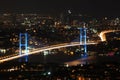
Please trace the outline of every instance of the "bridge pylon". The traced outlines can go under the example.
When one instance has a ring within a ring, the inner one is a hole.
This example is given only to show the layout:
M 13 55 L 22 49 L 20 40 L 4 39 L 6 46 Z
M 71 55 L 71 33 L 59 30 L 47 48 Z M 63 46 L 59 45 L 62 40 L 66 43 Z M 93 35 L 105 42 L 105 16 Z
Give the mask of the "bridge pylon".
M 81 50 L 83 51 L 84 51 L 83 56 L 87 56 L 87 40 L 86 42 L 87 38 L 86 34 L 87 32 L 87 28 L 80 28 L 80 45 L 84 44 L 83 45 L 82 47 L 81 45 Z M 82 50 L 82 49 L 83 49 L 83 50 Z
M 25 58 L 25 62 L 28 62 L 28 33 L 20 33 L 19 36 L 19 55 L 25 54 L 27 55 L 23 58 Z M 22 60 L 22 58 L 20 58 L 19 61 L 20 63 Z

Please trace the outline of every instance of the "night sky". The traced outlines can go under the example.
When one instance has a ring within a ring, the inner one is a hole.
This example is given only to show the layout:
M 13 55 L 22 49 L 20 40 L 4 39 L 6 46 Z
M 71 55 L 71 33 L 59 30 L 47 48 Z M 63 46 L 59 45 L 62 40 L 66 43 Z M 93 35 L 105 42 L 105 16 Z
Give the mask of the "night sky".
M 1 13 L 3 11 L 20 12 L 18 11 L 23 12 L 33 12 L 48 13 L 60 13 L 65 11 L 69 9 L 70 9 L 75 13 L 82 13 L 91 15 L 104 16 L 120 16 L 120 1 L 118 0 L 0 0 L 0 9 Z

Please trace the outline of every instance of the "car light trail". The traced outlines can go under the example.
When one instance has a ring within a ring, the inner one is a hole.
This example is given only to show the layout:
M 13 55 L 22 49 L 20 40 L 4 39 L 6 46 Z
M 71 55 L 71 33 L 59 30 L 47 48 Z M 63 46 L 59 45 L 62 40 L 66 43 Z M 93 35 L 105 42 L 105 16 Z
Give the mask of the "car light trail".
M 120 30 L 105 30 L 107 31 L 102 31 L 99 35 L 99 36 L 101 39 L 101 41 L 106 41 L 106 37 L 105 34 L 108 33 L 113 32 L 120 31 Z
M 66 43 L 54 45 L 44 47 L 35 49 L 29 52 L 27 55 L 36 54 L 47 50 L 57 49 L 65 47 L 76 46 L 80 45 L 80 44 L 79 42 L 73 42 L 71 43 Z M 19 58 L 25 56 L 26 56 L 26 54 L 24 54 L 18 55 L 20 54 L 13 56 L 11 58 L 11 56 L 7 58 L 3 58 L 3 60 L 1 57 L 0 63 L 7 61 L 8 61 Z M 87 43 L 87 45 L 93 44 L 97 44 L 95 43 Z M 81 44 L 81 45 L 85 45 L 83 44 Z

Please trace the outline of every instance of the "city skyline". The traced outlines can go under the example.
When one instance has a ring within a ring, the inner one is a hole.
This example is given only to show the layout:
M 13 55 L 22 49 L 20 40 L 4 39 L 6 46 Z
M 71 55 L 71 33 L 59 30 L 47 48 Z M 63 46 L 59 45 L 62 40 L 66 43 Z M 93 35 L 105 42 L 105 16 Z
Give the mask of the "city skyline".
M 24 80 L 84 80 L 116 80 L 120 79 L 120 22 L 120 13 L 119 11 L 120 7 L 118 1 L 108 0 L 103 1 L 87 0 L 55 0 L 24 0 L 1 0 L 0 3 L 0 78 L 4 80 L 19 80 L 17 79 Z

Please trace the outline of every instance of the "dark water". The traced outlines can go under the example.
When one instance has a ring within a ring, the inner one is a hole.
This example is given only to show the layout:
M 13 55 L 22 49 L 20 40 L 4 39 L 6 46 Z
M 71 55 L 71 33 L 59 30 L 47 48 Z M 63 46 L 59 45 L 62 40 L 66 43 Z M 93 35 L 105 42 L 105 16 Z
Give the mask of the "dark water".
M 96 57 L 93 59 L 89 59 L 94 62 L 92 63 L 86 62 L 86 64 L 81 64 L 81 63 L 75 66 L 67 66 L 67 65 L 62 63 L 62 59 L 60 63 L 57 63 L 57 61 L 53 62 L 49 61 L 49 62 L 46 61 L 45 63 L 37 62 L 27 62 L 29 63 L 22 62 L 12 61 L 5 63 L 0 64 L 0 80 L 119 80 L 120 78 L 120 57 L 118 56 L 103 56 L 101 57 Z M 66 58 L 69 59 L 71 58 L 69 57 Z M 57 59 L 53 59 L 53 61 L 55 60 Z M 60 60 L 59 57 L 58 59 Z M 87 60 L 82 60 L 85 61 Z M 69 60 L 65 60 L 67 61 Z M 72 62 L 72 59 L 71 60 Z

